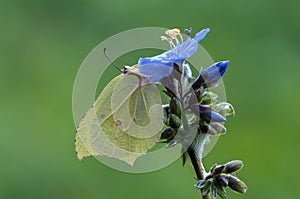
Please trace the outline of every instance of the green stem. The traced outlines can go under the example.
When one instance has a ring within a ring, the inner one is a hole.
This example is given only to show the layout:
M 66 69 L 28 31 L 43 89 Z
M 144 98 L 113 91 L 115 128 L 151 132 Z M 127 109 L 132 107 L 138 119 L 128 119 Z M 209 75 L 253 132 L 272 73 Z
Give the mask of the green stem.
M 192 146 L 190 146 L 187 151 L 190 158 L 195 172 L 197 176 L 198 180 L 202 180 L 204 179 L 205 171 L 205 170 L 201 162 L 199 161 L 198 160 L 196 156 L 195 151 Z M 202 196 L 202 199 L 210 199 L 210 195 L 208 194 L 204 196 L 205 195 L 202 195 L 202 191 L 201 189 L 200 192 Z

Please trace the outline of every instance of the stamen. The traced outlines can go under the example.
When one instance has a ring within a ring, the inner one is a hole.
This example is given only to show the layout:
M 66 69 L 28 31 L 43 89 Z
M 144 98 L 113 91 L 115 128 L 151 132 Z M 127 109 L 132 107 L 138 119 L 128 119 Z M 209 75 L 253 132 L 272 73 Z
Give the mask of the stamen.
M 180 30 L 178 28 L 174 28 L 173 30 L 172 28 L 172 32 L 177 35 L 181 34 L 180 33 Z
M 171 30 L 167 30 L 166 29 L 165 34 L 171 37 L 172 39 L 173 34 L 172 36 L 172 31 Z
M 166 41 L 170 44 L 170 47 L 171 49 L 175 47 L 175 45 L 172 40 L 173 39 L 163 36 L 161 36 L 161 40 Z
M 171 44 L 174 49 L 176 46 L 173 41 L 168 42 L 170 43 L 170 46 Z
M 183 42 L 183 38 L 181 34 L 179 34 L 179 35 L 181 42 L 182 44 Z
M 164 36 L 161 36 L 161 40 L 164 41 L 170 42 L 171 40 L 172 39 Z
M 105 47 L 103 50 L 105 56 L 111 63 L 114 67 L 122 73 L 124 73 L 124 70 L 120 69 L 122 68 L 120 67 L 112 61 L 110 57 L 109 57 L 107 53 L 107 49 Z
M 175 39 L 176 43 L 176 45 L 179 45 L 180 43 L 178 39 L 177 40 L 177 36 Z
M 169 42 L 172 47 L 171 48 L 171 49 L 176 47 L 176 45 L 172 42 L 174 41 L 171 41 Z
M 176 28 L 175 28 L 171 30 L 167 30 L 166 29 L 165 34 L 169 36 L 173 39 L 175 39 L 176 38 L 179 33 L 180 35 L 180 30 Z

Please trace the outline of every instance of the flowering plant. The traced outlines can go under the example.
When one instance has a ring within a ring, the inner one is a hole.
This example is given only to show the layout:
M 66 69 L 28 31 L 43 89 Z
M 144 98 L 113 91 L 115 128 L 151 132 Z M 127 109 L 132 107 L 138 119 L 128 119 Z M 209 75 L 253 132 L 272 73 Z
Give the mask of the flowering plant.
M 202 163 L 203 147 L 209 136 L 215 136 L 223 134 L 227 131 L 224 125 L 226 121 L 225 117 L 234 113 L 233 107 L 229 103 L 217 101 L 217 95 L 211 92 L 210 88 L 216 86 L 218 82 L 227 70 L 229 61 L 220 61 L 201 71 L 197 78 L 193 80 L 189 64 L 184 61 L 193 55 L 197 49 L 199 43 L 211 29 L 206 28 L 197 33 L 194 38 L 190 37 L 191 33 L 191 29 L 188 30 L 188 39 L 184 42 L 178 28 L 165 31 L 168 37 L 162 36 L 161 39 L 170 42 L 171 50 L 164 52 L 163 54 L 148 58 L 141 58 L 138 63 L 139 69 L 142 74 L 149 78 L 149 82 L 164 81 L 163 85 L 168 85 L 166 89 L 170 99 L 170 104 L 164 106 L 167 113 L 166 125 L 169 126 L 163 130 L 161 139 L 162 139 L 171 146 L 184 141 L 181 139 L 174 139 L 179 131 L 183 123 L 182 119 L 187 116 L 181 114 L 182 109 L 189 109 L 200 118 L 196 121 L 200 123 L 199 124 L 196 135 L 192 143 L 183 154 L 184 164 L 187 156 L 191 159 L 193 165 L 199 181 L 194 185 L 201 190 L 203 198 L 209 198 L 209 194 L 213 199 L 218 195 L 222 198 L 226 198 L 226 192 L 224 188 L 228 186 L 233 190 L 240 193 L 245 193 L 247 189 L 247 185 L 231 174 L 238 171 L 243 165 L 242 161 L 237 160 L 221 165 L 214 165 L 207 174 Z M 194 92 L 197 98 L 196 101 L 186 101 L 189 92 Z M 172 93 L 170 88 L 171 83 L 175 82 L 179 84 L 174 86 L 179 89 Z M 171 75 L 175 69 L 179 73 L 180 79 L 176 81 L 176 75 Z M 183 92 L 181 87 L 188 87 L 190 88 Z M 164 82 L 168 76 L 168 83 Z M 188 122 L 189 126 L 195 124 Z
M 137 65 L 130 67 L 126 66 L 122 69 L 116 66 L 123 74 L 110 82 L 106 87 L 81 121 L 77 130 L 76 141 L 76 151 L 79 159 L 92 155 L 97 156 L 104 155 L 120 159 L 132 165 L 138 157 L 144 154 L 157 143 L 165 143 L 168 149 L 181 144 L 183 166 L 189 158 L 193 166 L 197 177 L 195 185 L 200 190 L 203 199 L 220 197 L 226 198 L 226 187 L 240 193 L 245 193 L 247 189 L 246 184 L 234 175 L 243 167 L 242 161 L 236 160 L 220 165 L 213 165 L 207 173 L 202 162 L 204 147 L 211 137 L 225 134 L 227 130 L 224 125 L 227 121 L 226 117 L 234 114 L 233 106 L 226 102 L 220 101 L 217 94 L 211 91 L 211 88 L 216 87 L 228 68 L 229 61 L 219 61 L 206 68 L 194 77 L 187 59 L 197 51 L 198 43 L 206 36 L 210 29 L 206 28 L 196 34 L 194 38 L 191 37 L 191 29 L 187 29 L 188 36 L 185 42 L 178 28 L 165 31 L 166 35 L 160 38 L 168 42 L 171 49 L 159 55 L 152 57 L 140 58 Z M 160 95 L 155 89 L 155 84 L 161 84 L 164 88 L 163 92 L 168 96 L 169 103 L 162 105 L 160 99 Z M 130 77 L 138 77 L 136 79 Z

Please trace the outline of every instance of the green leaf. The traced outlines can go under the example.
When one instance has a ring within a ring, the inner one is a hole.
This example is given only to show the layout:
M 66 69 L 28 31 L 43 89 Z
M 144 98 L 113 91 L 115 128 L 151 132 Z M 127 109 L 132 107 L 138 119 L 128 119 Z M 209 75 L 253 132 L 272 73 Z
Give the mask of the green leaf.
M 160 95 L 155 85 L 147 84 L 140 87 L 139 80 L 136 76 L 128 75 L 120 75 L 112 80 L 104 89 L 94 104 L 87 112 L 85 116 L 80 122 L 77 132 L 75 146 L 79 160 L 90 155 L 97 156 L 106 156 L 116 158 L 126 162 L 130 165 L 133 165 L 136 159 L 144 154 L 157 143 L 160 137 L 160 131 L 163 126 L 163 113 Z

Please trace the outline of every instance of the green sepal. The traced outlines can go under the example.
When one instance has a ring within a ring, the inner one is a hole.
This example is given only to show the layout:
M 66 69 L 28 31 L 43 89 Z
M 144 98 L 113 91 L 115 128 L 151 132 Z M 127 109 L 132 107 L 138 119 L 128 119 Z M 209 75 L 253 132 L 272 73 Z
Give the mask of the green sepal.
M 170 114 L 169 119 L 169 126 L 176 130 L 180 127 L 182 123 L 181 124 L 181 119 L 177 116 L 174 114 Z
M 205 185 L 207 181 L 205 180 L 199 180 L 195 185 L 196 187 L 200 189 L 204 188 Z

